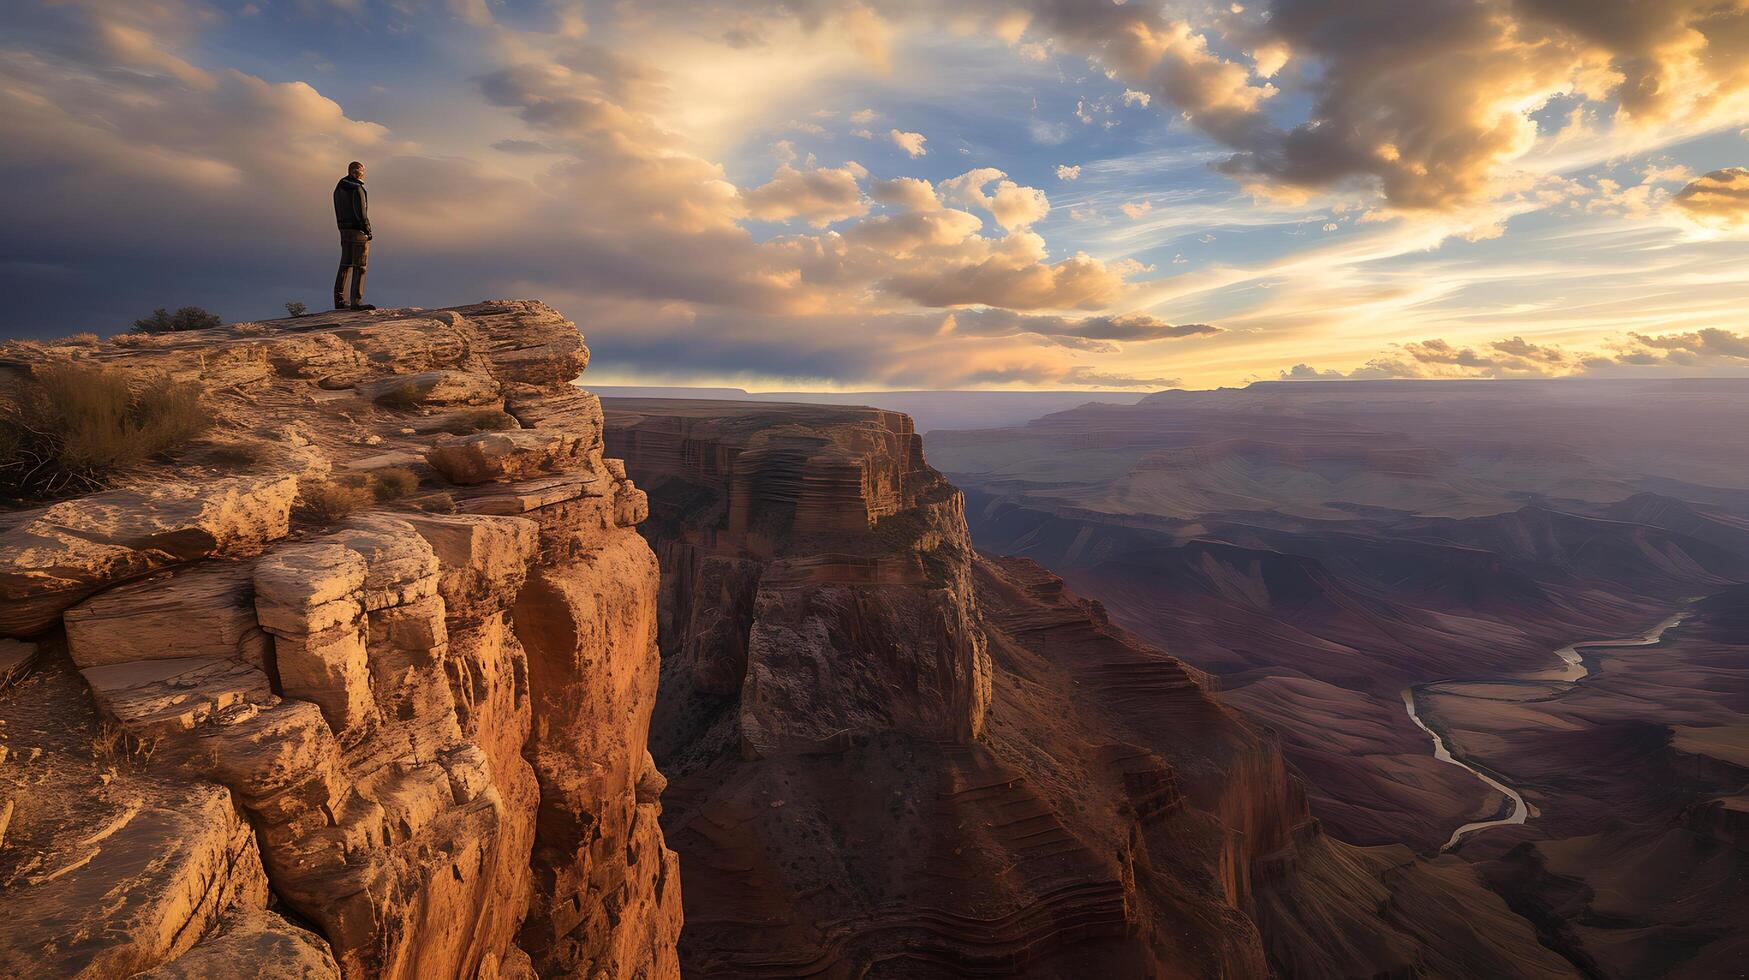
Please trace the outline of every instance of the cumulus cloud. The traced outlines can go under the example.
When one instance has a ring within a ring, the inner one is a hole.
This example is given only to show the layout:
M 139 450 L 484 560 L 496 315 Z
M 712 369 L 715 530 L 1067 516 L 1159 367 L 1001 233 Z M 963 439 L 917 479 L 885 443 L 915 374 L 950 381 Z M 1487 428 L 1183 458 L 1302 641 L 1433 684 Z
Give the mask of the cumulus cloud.
M 942 204 L 930 182 L 921 178 L 900 177 L 887 180 L 876 180 L 871 189 L 871 197 L 879 203 L 901 207 L 913 211 L 924 212 L 941 210 Z
M 1039 189 L 1017 185 L 1001 170 L 986 167 L 975 169 L 941 182 L 940 189 L 946 199 L 982 208 L 990 213 L 1004 229 L 1015 230 L 1024 228 L 1042 219 L 1049 213 L 1050 207 L 1047 196 Z M 996 181 L 995 193 L 986 193 L 985 187 Z
M 1707 328 L 1697 331 L 1664 335 L 1630 334 L 1632 344 L 1616 357 L 1624 363 L 1646 364 L 1660 361 L 1683 367 L 1698 367 L 1710 365 L 1738 365 L 1749 361 L 1749 336 L 1720 328 Z
M 1673 203 L 1685 216 L 1706 227 L 1727 231 L 1749 228 L 1749 168 L 1732 167 L 1713 171 L 1693 180 L 1674 196 Z
M 200 226 L 214 243 L 248 241 L 264 229 L 297 228 L 301 209 L 282 195 L 257 190 L 318 183 L 351 156 L 386 156 L 411 150 L 380 124 L 350 117 L 341 106 L 302 81 L 275 82 L 238 70 L 200 68 L 177 51 L 190 29 L 211 19 L 205 8 L 166 0 L 160 3 L 129 5 L 74 4 L 46 9 L 56 43 L 40 50 L 11 44 L 0 50 L 0 131 L 5 133 L 6 151 L 0 155 L 0 177 L 11 187 L 30 190 L 6 197 L 9 231 L 38 249 L 101 229 L 104 248 L 153 239 L 176 229 Z
M 819 229 L 837 221 L 865 214 L 869 209 L 858 182 L 868 172 L 853 162 L 841 167 L 798 170 L 788 164 L 780 165 L 770 182 L 744 192 L 743 199 L 750 216 L 764 220 L 779 221 L 798 218 Z
M 925 146 L 927 139 L 922 133 L 903 131 L 895 128 L 890 130 L 888 135 L 892 142 L 913 158 L 925 156 L 928 152 Z
M 1080 165 L 1058 165 L 1055 169 L 1055 175 L 1059 180 L 1068 181 L 1074 181 L 1079 179 L 1082 169 Z
M 987 305 L 1019 310 L 1060 309 L 1100 309 L 1117 299 L 1123 288 L 1123 275 L 1099 260 L 1082 253 L 1056 263 L 1049 263 L 1043 239 L 1031 232 L 1022 231 L 994 241 L 978 240 L 980 244 L 967 252 L 976 257 L 955 265 L 921 264 L 892 276 L 881 284 L 884 291 L 922 305 L 940 307 Z
M 913 212 L 880 216 L 857 223 L 842 234 L 845 242 L 870 249 L 884 257 L 906 259 L 929 253 L 942 263 L 942 271 L 967 250 L 979 251 L 984 247 L 977 233 L 984 227 L 980 218 L 968 212 L 937 207 Z
M 1086 54 L 1123 85 L 1128 104 L 1156 103 L 1235 151 L 1222 169 L 1255 188 L 1296 191 L 1369 181 L 1399 210 L 1450 210 L 1498 195 L 1542 136 L 1535 112 L 1560 99 L 1573 104 L 1569 117 L 1604 131 L 1694 133 L 1743 117 L 1749 86 L 1749 6 L 1715 0 L 1490 0 L 1409 5 L 1379 0 L 1277 0 L 1203 14 L 1155 4 L 1064 3 L 1059 0 L 975 0 L 955 8 L 958 21 L 982 16 L 991 33 L 1015 43 L 1014 24 L 1054 50 Z M 1299 116 L 1270 117 L 1277 77 L 1292 78 L 1306 96 Z M 890 0 L 883 7 L 915 12 L 915 3 Z M 1048 143 L 1063 131 L 1037 122 Z

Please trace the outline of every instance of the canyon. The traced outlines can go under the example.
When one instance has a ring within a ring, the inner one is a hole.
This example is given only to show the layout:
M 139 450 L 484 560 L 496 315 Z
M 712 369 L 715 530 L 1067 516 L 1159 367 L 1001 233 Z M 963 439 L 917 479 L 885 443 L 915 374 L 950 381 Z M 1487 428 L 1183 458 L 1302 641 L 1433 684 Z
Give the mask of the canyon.
M 983 555 L 971 548 L 960 493 L 927 464 L 908 417 L 879 409 L 637 398 L 607 400 L 608 446 L 651 497 L 651 517 L 641 526 L 663 565 L 663 673 L 651 748 L 670 781 L 662 821 L 685 878 L 681 964 L 689 975 L 966 976 L 1571 975 L 1571 970 L 1459 860 L 1424 861 L 1402 846 L 1355 847 L 1324 834 L 1273 738 L 1224 705 L 1209 676 L 1133 636 L 1034 562 Z
M 981 549 L 1028 556 L 1105 603 L 1115 621 L 1219 678 L 1227 701 L 1279 736 L 1292 767 L 1307 779 L 1311 810 L 1339 839 L 1362 845 L 1401 841 L 1430 856 L 1448 845 L 1577 969 L 1591 976 L 1710 976 L 1735 953 L 1749 901 L 1741 889 L 1746 863 L 1739 818 L 1749 783 L 1742 722 L 1749 681 L 1741 638 L 1725 625 L 1739 615 L 1749 568 L 1749 446 L 1740 405 L 1749 386 L 1728 380 L 1562 383 L 1261 383 L 1235 390 L 1159 393 L 1131 407 L 1089 405 L 1007 429 L 932 433 L 930 455 L 968 495 L 968 522 Z M 1584 645 L 1660 632 L 1655 644 Z M 1435 757 L 1434 734 L 1461 765 Z
M 101 491 L 0 510 L 0 963 L 21 976 L 291 977 L 1630 976 L 1658 974 L 1677 945 L 1688 976 L 1729 965 L 1743 899 L 1743 671 L 1749 511 L 1736 511 L 1730 458 L 1679 466 L 1646 447 L 1556 455 L 1496 444 L 1436 449 L 1374 423 L 1406 412 L 1343 386 L 1337 409 L 1274 400 L 1250 416 L 1169 395 L 1074 409 L 1006 430 L 923 435 L 905 413 L 851 405 L 596 396 L 578 385 L 590 356 L 576 325 L 540 302 L 508 299 L 446 309 L 321 314 L 176 333 L 0 347 L 0 394 L 68 364 L 198 385 L 214 423 L 201 436 Z M 1699 596 L 1658 647 L 1578 647 L 1587 674 L 1576 682 L 1552 651 L 1578 640 L 1631 635 Z M 1442 845 L 1457 826 L 1508 812 L 1476 770 L 1522 792 L 1529 818 Z M 1438 761 L 1399 698 L 1413 687 L 1420 716 L 1472 770 Z

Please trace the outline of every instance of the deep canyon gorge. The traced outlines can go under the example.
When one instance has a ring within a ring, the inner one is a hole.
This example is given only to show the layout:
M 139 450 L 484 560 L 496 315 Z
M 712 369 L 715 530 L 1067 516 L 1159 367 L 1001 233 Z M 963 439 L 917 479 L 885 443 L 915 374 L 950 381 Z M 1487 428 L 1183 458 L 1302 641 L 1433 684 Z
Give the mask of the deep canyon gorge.
M 1651 410 L 1527 393 L 1528 404 L 1462 391 L 1345 385 L 1153 395 L 1134 405 L 1086 405 L 1011 428 L 919 434 L 909 416 L 875 407 L 590 395 L 578 327 L 534 300 L 450 308 L 325 314 L 85 345 L 8 344 L 0 354 L 0 383 L 76 362 L 199 382 L 218 424 L 156 473 L 112 489 L 0 514 L 0 883 L 0 962 L 18 976 L 577 977 L 1519 977 L 1728 975 L 1744 945 L 1749 601 L 1749 427 L 1737 425 L 1737 388 L 1658 392 L 1690 414 L 1679 437 Z M 393 470 L 412 473 L 409 492 L 336 515 L 311 506 L 323 490 Z M 1555 650 L 1644 630 L 1688 609 L 1655 645 L 1577 646 L 1578 676 Z M 1458 827 L 1515 812 L 1477 770 L 1523 794 L 1526 820 L 1452 838 Z M 1412 689 L 1417 714 L 1469 768 L 1440 761 L 1403 704 Z
M 1310 791 L 1312 810 L 1338 838 L 1357 843 L 1405 842 L 1429 856 L 1450 847 L 1581 974 L 1595 976 L 1717 976 L 1733 971 L 1746 914 L 1745 805 L 1749 667 L 1738 631 L 1749 568 L 1749 466 L 1739 381 L 1259 383 L 1243 389 L 1155 394 L 1132 406 L 1088 405 L 1008 429 L 931 433 L 931 458 L 968 492 L 970 524 L 981 548 L 1029 556 L 1104 602 L 1116 621 L 1220 678 L 1226 700 L 1277 735 Z M 1457 764 L 1436 757 L 1432 733 Z

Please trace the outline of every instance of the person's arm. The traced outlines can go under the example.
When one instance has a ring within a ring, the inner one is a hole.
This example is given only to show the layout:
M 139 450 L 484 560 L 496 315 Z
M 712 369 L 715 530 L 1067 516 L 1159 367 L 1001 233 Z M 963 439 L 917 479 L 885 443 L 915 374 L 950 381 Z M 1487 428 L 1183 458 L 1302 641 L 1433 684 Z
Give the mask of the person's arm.
M 369 241 L 374 237 L 368 214 L 368 196 L 366 190 L 361 186 L 355 189 L 357 212 L 360 224 Z

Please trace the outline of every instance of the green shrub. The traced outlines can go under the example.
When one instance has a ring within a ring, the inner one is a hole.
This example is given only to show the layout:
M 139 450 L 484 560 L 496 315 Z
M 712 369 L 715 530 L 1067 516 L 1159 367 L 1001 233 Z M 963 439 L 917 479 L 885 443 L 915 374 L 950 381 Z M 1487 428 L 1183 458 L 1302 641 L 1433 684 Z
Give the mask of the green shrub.
M 65 362 L 41 368 L 15 392 L 12 403 L 0 407 L 0 494 L 19 499 L 45 499 L 103 489 L 116 477 L 165 454 L 205 431 L 212 422 L 197 385 L 160 378 L 144 378 L 116 369 Z
M 507 413 L 494 409 L 482 409 L 458 414 L 447 419 L 442 427 L 442 431 L 455 435 L 466 435 L 486 431 L 500 431 L 519 427 L 517 420 Z
M 184 306 L 172 314 L 161 308 L 154 311 L 150 316 L 136 320 L 133 327 L 133 332 L 150 334 L 205 329 L 219 326 L 222 322 L 219 316 L 196 306 Z
M 294 318 L 304 316 L 308 309 L 306 304 L 299 301 L 288 301 L 283 305 L 289 316 Z

